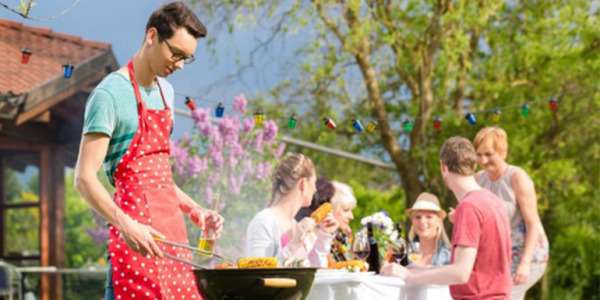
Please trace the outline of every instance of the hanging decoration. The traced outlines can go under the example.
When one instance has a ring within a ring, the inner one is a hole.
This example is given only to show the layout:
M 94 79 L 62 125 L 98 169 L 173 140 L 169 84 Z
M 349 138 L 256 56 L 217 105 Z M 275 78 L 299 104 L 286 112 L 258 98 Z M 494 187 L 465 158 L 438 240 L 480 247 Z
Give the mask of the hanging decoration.
M 189 97 L 185 97 L 185 105 L 190 109 L 188 110 L 192 111 L 196 110 L 196 105 L 193 99 L 194 98 Z
M 217 118 L 221 118 L 223 117 L 225 108 L 224 107 L 222 102 L 219 102 L 215 110 L 215 115 Z
M 526 103 L 524 103 L 520 108 L 521 115 L 526 118 L 527 117 L 528 117 L 530 110 L 529 105 Z
M 21 64 L 28 64 L 29 61 L 32 54 L 32 53 L 31 49 L 27 48 L 22 48 L 21 51 Z
M 433 121 L 433 128 L 436 130 L 440 130 L 442 125 L 442 121 L 440 117 L 438 116 L 436 116 Z
M 72 64 L 67 64 L 63 65 L 63 77 L 67 79 L 71 78 L 73 73 L 74 67 Z
M 373 133 L 377 127 L 377 122 L 373 121 L 371 121 L 367 124 L 367 128 L 366 129 L 368 133 Z
M 255 126 L 260 127 L 263 125 L 265 118 L 265 117 L 264 113 L 260 110 L 258 110 L 255 114 L 254 116 Z
M 552 112 L 556 112 L 558 108 L 558 103 L 556 99 L 554 98 L 552 98 L 549 102 L 549 107 Z
M 360 120 L 356 119 L 353 119 L 352 124 L 353 127 L 357 133 L 362 133 L 364 130 L 364 128 Z
M 295 114 L 292 114 L 288 120 L 288 128 L 291 129 L 295 129 L 297 125 L 297 121 L 296 116 Z
M 337 126 L 336 125 L 335 123 L 331 118 L 327 117 L 328 118 L 324 118 L 324 124 L 329 128 L 333 130 L 335 130 Z
M 465 118 L 470 125 L 475 125 L 476 123 L 476 118 L 474 114 L 469 112 L 465 116 Z
M 495 108 L 492 112 L 491 116 L 490 117 L 493 123 L 494 122 L 499 122 L 501 113 L 501 110 L 499 108 Z
M 402 126 L 404 133 L 408 134 L 411 133 L 414 127 L 414 123 L 407 119 L 403 121 Z

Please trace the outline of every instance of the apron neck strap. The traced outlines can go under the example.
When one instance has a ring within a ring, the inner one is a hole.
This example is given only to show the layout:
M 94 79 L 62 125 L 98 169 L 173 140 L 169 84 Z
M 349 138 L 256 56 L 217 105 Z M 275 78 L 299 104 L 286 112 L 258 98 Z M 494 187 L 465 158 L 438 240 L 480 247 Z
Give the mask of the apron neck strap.
M 142 109 L 145 107 L 141 95 L 139 88 L 139 86 L 135 77 L 135 73 L 133 63 L 133 59 L 129 60 L 129 61 L 127 66 L 130 79 L 131 82 L 133 87 L 136 100 L 138 106 L 138 110 Z M 165 108 L 165 109 L 169 110 L 169 106 L 167 104 L 160 84 L 158 80 L 156 80 L 157 86 L 158 86 L 162 101 Z

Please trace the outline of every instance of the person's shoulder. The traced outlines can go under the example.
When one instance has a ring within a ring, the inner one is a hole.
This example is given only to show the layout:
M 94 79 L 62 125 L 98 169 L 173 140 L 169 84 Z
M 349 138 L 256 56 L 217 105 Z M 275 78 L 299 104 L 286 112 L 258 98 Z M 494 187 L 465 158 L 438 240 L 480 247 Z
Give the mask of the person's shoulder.
M 254 217 L 251 222 L 251 224 L 270 224 L 274 222 L 275 222 L 275 217 L 270 209 L 266 208 L 257 213 Z

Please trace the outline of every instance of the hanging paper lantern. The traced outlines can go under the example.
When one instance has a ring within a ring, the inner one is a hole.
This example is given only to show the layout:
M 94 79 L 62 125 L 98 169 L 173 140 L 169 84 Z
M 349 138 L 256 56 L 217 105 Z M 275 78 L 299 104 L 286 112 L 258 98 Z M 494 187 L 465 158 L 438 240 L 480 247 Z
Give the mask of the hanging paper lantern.
M 288 120 L 288 128 L 291 129 L 295 129 L 297 125 L 297 121 L 296 116 L 297 115 L 293 114 L 292 115 Z
M 438 116 L 437 115 L 434 119 L 433 124 L 434 129 L 438 130 L 441 129 L 442 123 L 442 121 L 440 117 Z
M 185 105 L 192 111 L 193 111 L 197 108 L 196 107 L 194 100 L 190 97 L 187 97 L 186 95 L 185 100 L 186 98 Z
M 558 108 L 558 103 L 556 99 L 554 98 L 552 98 L 549 102 L 549 107 L 552 112 L 556 112 Z
M 364 130 L 364 128 L 360 120 L 356 119 L 353 119 L 352 125 L 354 129 L 355 129 L 357 133 L 362 133 Z
M 258 127 L 262 126 L 264 122 L 265 118 L 265 116 L 263 112 L 259 110 L 259 111 L 256 112 L 254 116 L 255 125 Z
M 370 133 L 374 132 L 377 126 L 377 123 L 375 121 L 371 121 L 367 124 L 367 128 L 366 129 L 368 133 Z
M 219 101 L 218 105 L 215 110 L 215 116 L 218 118 L 222 118 L 224 114 L 224 109 L 225 109 L 221 101 L 220 103 Z
M 498 108 L 497 108 L 493 110 L 491 117 L 490 117 L 493 122 L 498 122 L 500 120 L 501 110 Z
M 408 134 L 408 133 L 412 132 L 412 131 L 414 127 L 414 123 L 409 120 L 404 120 L 402 124 L 403 130 L 404 132 Z
M 74 66 L 71 64 L 66 64 L 64 65 L 63 66 L 63 74 L 64 78 L 68 78 L 67 79 L 71 78 L 72 74 L 73 74 Z
M 524 103 L 521 107 L 520 109 L 521 113 L 522 116 L 524 117 L 528 117 L 530 110 L 529 105 L 526 103 Z
M 324 120 L 324 124 L 329 128 L 333 130 L 337 127 L 334 121 L 330 118 L 325 118 Z
M 29 48 L 22 48 L 21 51 L 22 55 L 21 58 L 21 62 L 22 64 L 26 64 L 28 63 L 31 56 L 32 52 Z
M 469 112 L 465 116 L 465 118 L 470 125 L 475 125 L 476 123 L 476 118 L 474 114 Z

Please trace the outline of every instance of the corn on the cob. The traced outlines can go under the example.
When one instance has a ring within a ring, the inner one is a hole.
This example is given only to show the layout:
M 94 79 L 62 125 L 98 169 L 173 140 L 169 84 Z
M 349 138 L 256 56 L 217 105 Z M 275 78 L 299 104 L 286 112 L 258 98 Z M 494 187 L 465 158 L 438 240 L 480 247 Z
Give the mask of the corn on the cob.
M 277 259 L 274 257 L 246 257 L 244 258 L 240 258 L 237 262 L 238 269 L 239 268 L 275 268 L 278 266 Z
M 331 203 L 327 202 L 325 203 L 324 203 L 311 213 L 310 217 L 313 218 L 316 223 L 320 223 L 326 216 L 329 212 L 330 213 L 333 207 L 332 207 Z

